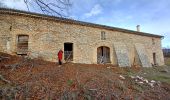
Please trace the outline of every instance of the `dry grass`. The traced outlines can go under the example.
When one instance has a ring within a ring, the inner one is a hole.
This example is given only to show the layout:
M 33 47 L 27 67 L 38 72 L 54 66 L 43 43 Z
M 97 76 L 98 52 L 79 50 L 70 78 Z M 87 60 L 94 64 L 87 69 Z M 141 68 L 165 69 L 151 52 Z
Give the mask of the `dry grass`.
M 170 56 L 169 58 L 165 58 L 165 64 L 169 66 L 170 66 Z
M 0 82 L 0 99 L 15 99 L 19 100 L 28 99 L 36 99 L 34 100 L 43 99 L 60 99 L 65 100 L 69 99 L 86 100 L 89 98 L 93 99 L 93 97 L 98 100 L 102 100 L 108 99 L 112 100 L 121 98 L 122 99 L 133 99 L 137 97 L 140 99 L 144 99 L 148 100 L 152 99 L 154 100 L 158 98 L 170 98 L 169 93 L 170 95 L 170 88 L 169 83 L 167 86 L 163 85 L 167 90 L 161 87 L 157 86 L 153 88 L 147 85 L 138 83 L 133 79 L 129 77 L 138 75 L 151 80 L 155 80 L 163 82 L 170 83 L 170 67 L 167 66 L 163 67 L 141 68 L 143 67 L 122 68 L 110 65 L 82 64 L 77 64 L 69 63 L 63 64 L 60 68 L 56 63 L 48 62 L 40 60 L 32 60 L 35 67 L 30 67 L 30 62 L 22 64 L 20 67 L 14 70 L 4 68 L 4 65 L 9 64 L 14 64 L 22 61 L 21 57 L 17 57 L 9 56 L 12 58 L 9 60 L 5 60 L 0 63 L 0 69 L 1 67 L 0 73 L 7 79 L 14 83 L 14 84 L 8 86 L 7 84 L 1 81 Z M 167 67 L 168 73 L 162 72 L 160 71 Z M 126 78 L 124 79 L 120 78 L 120 75 Z M 11 93 L 5 93 L 8 89 Z
M 127 72 L 126 71 L 127 75 L 130 73 L 130 75 L 134 75 L 132 76 L 138 75 L 146 78 L 150 80 L 153 80 L 163 82 L 170 84 L 170 67 L 168 66 L 159 66 L 161 67 L 157 67 L 145 68 L 141 68 L 138 72 L 134 72 L 132 69 L 130 72 Z

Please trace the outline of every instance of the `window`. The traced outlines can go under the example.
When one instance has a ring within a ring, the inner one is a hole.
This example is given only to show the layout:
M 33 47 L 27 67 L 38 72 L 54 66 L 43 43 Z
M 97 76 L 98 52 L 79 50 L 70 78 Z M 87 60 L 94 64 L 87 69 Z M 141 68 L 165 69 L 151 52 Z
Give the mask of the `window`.
M 18 37 L 17 46 L 17 54 L 22 55 L 27 55 L 28 49 L 28 42 L 29 36 L 27 35 L 18 35 L 17 39 Z
M 104 31 L 102 31 L 101 34 L 101 40 L 106 40 L 106 35 Z

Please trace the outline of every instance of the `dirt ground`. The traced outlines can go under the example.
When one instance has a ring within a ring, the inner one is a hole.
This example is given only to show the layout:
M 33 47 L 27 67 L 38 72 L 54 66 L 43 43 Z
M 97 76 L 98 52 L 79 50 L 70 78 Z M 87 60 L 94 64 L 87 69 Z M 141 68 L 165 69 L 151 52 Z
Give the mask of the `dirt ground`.
M 125 100 L 170 100 L 170 67 L 166 66 L 155 68 L 147 68 L 149 69 L 139 67 L 127 68 L 121 68 L 114 66 L 110 65 L 84 64 L 79 64 L 67 63 L 60 66 L 54 62 L 50 62 L 44 61 L 40 59 L 32 59 L 25 57 L 12 56 L 7 54 L 0 53 L 0 55 L 7 58 L 2 59 L 0 63 L 0 99 L 7 100 L 25 100 L 23 99 L 32 100 L 41 100 L 39 99 L 48 100 Z M 153 85 L 151 84 L 153 80 Z

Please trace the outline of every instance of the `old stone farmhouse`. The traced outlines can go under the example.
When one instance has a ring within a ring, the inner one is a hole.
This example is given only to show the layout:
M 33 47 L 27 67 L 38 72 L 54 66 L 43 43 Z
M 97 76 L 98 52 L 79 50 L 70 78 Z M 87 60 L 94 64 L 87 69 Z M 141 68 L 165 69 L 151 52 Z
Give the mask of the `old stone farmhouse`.
M 57 53 L 60 49 L 64 49 L 64 55 L 63 57 L 65 61 L 70 61 L 74 63 L 82 63 L 91 64 L 104 63 L 108 63 L 122 67 L 125 67 L 135 65 L 140 65 L 144 67 L 149 67 L 153 64 L 164 65 L 164 61 L 163 54 L 161 47 L 161 40 L 164 36 L 161 36 L 143 32 L 124 29 L 102 25 L 84 22 L 68 19 L 50 16 L 39 14 L 22 11 L 16 10 L 0 8 L 0 52 L 3 52 L 16 55 L 27 55 L 33 58 L 39 57 L 49 61 L 57 61 Z

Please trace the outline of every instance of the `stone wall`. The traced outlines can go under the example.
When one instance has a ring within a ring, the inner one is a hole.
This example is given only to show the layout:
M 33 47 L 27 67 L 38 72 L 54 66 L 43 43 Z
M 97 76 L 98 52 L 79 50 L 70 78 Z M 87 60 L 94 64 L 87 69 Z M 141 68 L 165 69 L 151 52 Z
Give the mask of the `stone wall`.
M 156 53 L 156 60 L 159 65 L 164 65 L 164 60 L 162 51 L 161 46 L 161 38 L 152 37 L 126 33 L 127 32 L 122 32 L 110 30 L 103 28 L 98 28 L 75 24 L 71 24 L 66 22 L 62 22 L 40 18 L 35 18 L 27 16 L 12 15 L 6 14 L 0 14 L 0 51 L 12 54 L 16 54 L 17 50 L 17 36 L 22 34 L 29 35 L 29 55 L 33 58 L 40 57 L 46 60 L 51 61 L 57 61 L 57 53 L 61 48 L 64 49 L 64 43 L 73 43 L 73 63 L 86 63 L 88 64 L 97 63 L 97 48 L 101 46 L 105 46 L 110 48 L 110 59 L 112 64 L 115 65 L 125 66 L 134 64 L 134 61 L 139 61 L 135 63 L 141 65 L 141 62 L 143 62 L 141 55 L 138 51 L 141 51 L 140 47 L 136 50 L 136 43 L 142 44 L 142 49 L 144 49 L 149 63 L 153 63 L 153 53 Z M 105 31 L 106 35 L 106 40 L 101 40 L 101 31 Z M 153 45 L 153 38 L 155 43 Z M 150 67 L 145 65 L 144 65 L 144 67 Z M 117 44 L 121 44 L 120 46 Z

